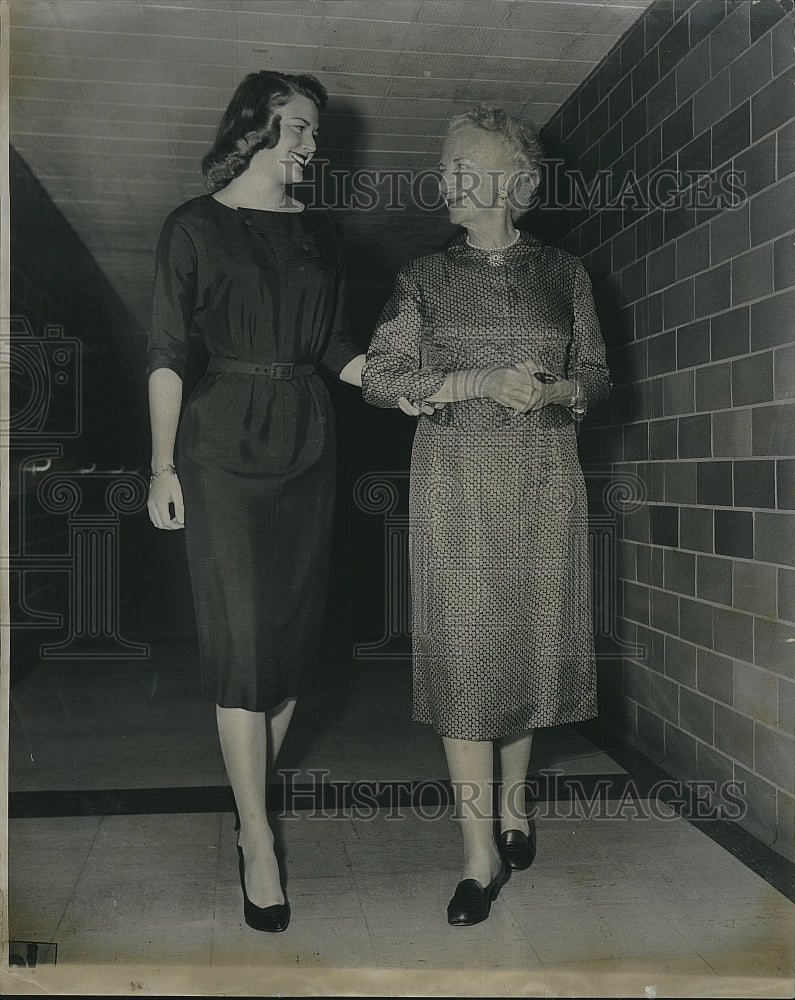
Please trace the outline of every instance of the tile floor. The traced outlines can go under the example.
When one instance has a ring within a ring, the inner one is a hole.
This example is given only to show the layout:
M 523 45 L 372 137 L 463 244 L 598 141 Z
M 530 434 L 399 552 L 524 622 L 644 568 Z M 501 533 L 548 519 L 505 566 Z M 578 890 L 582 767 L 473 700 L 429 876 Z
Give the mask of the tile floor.
M 458 877 L 459 837 L 448 804 L 385 804 L 372 815 L 305 797 L 276 822 L 293 914 L 287 933 L 263 936 L 243 924 L 233 826 L 211 707 L 197 699 L 195 649 L 164 645 L 144 664 L 41 664 L 12 689 L 10 726 L 9 931 L 11 940 L 57 944 L 57 962 L 5 970 L 2 992 L 200 995 L 347 994 L 352 995 L 793 996 L 794 903 L 694 825 L 666 810 L 646 819 L 566 819 L 566 810 L 539 802 L 539 854 L 531 870 L 513 874 L 485 923 L 469 928 L 450 928 L 444 910 Z M 429 729 L 409 723 L 410 679 L 406 664 L 353 664 L 344 650 L 335 650 L 310 695 L 300 703 L 279 763 L 305 793 L 313 781 L 381 783 L 429 780 L 439 789 L 446 772 L 439 740 Z M 576 727 L 560 727 L 538 734 L 530 769 L 583 778 L 610 774 L 620 785 L 628 773 Z

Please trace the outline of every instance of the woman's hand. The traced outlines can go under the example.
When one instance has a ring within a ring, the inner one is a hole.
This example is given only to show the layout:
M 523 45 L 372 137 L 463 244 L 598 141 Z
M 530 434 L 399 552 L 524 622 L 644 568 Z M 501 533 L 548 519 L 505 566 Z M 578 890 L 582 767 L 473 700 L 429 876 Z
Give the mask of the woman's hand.
M 546 405 L 544 391 L 548 387 L 534 378 L 533 371 L 542 370 L 535 366 L 528 369 L 515 365 L 516 366 L 494 369 L 486 374 L 483 383 L 483 395 L 515 411 L 523 413 Z M 532 366 L 532 362 L 523 362 L 522 365 Z
M 521 373 L 526 380 L 527 394 L 525 405 L 521 408 L 520 412 L 529 412 L 538 410 L 555 403 L 565 404 L 569 399 L 573 390 L 571 383 L 552 372 L 545 364 L 531 359 L 527 359 L 514 365 L 515 370 Z M 535 376 L 537 372 L 543 373 L 549 377 L 547 381 L 538 380 Z
M 151 478 L 147 506 L 151 522 L 157 529 L 172 530 L 184 528 L 184 502 L 180 483 L 176 472 L 161 473 Z M 174 514 L 172 517 L 169 507 L 172 503 L 174 507 Z
M 401 396 L 398 400 L 398 406 L 404 413 L 410 416 L 431 415 L 437 410 L 444 408 L 445 404 L 440 402 L 430 403 L 421 400 L 413 403 L 405 397 Z

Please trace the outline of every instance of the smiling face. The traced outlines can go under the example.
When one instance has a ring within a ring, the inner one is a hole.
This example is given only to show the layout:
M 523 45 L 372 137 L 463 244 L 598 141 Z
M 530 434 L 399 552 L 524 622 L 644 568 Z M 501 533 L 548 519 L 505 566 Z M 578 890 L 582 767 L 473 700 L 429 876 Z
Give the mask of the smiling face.
M 507 150 L 501 138 L 473 125 L 464 124 L 458 127 L 445 139 L 439 166 L 441 192 L 447 204 L 451 223 L 465 226 L 483 216 L 484 212 L 506 211 L 505 202 L 500 200 L 498 190 L 506 184 L 510 173 Z
M 312 100 L 302 95 L 294 95 L 286 103 L 275 110 L 275 114 L 280 115 L 280 137 L 276 147 L 260 150 L 252 157 L 250 168 L 270 174 L 280 184 L 295 184 L 302 180 L 305 166 L 310 161 L 316 150 L 316 139 L 319 121 L 318 109 Z

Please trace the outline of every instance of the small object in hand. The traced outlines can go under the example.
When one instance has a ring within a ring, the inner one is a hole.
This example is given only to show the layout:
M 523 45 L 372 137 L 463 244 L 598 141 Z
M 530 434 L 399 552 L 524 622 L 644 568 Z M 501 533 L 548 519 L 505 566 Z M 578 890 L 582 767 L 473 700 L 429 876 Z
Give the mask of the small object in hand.
M 554 383 L 558 379 L 555 375 L 548 372 L 538 371 L 534 373 L 534 378 L 543 383 L 548 384 Z

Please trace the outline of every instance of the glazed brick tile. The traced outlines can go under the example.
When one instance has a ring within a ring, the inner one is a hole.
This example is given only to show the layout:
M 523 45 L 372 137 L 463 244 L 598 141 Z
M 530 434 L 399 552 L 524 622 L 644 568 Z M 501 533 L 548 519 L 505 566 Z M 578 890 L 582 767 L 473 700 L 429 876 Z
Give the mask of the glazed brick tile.
M 676 549 L 665 550 L 663 555 L 664 563 L 664 587 L 668 591 L 683 595 L 695 596 L 695 557 L 693 553 L 683 552 Z
M 649 591 L 647 587 L 624 581 L 623 586 L 623 616 L 640 623 L 648 624 L 649 618 Z
M 771 37 L 773 64 L 773 74 L 775 78 L 786 71 L 795 64 L 795 50 L 793 46 L 793 30 L 791 18 L 783 18 L 772 30 Z M 772 0 L 780 7 L 776 0 Z
M 649 375 L 654 376 L 668 372 L 675 371 L 677 366 L 676 353 L 676 331 L 671 330 L 648 339 L 648 369 Z
M 778 677 L 778 722 L 779 728 L 788 733 L 795 731 L 795 685 L 786 678 Z
M 758 460 L 735 461 L 733 473 L 734 489 L 734 507 L 765 508 L 776 508 L 776 475 L 775 464 L 773 460 Z
M 756 351 L 788 344 L 793 340 L 793 316 L 795 316 L 795 288 L 769 297 L 751 305 L 750 322 L 751 331 L 750 338 L 751 351 Z
M 792 446 L 792 430 L 795 425 L 795 403 L 780 403 L 775 405 L 755 407 L 752 412 L 752 439 L 754 456 L 787 456 L 791 454 Z
M 662 210 L 658 209 L 650 212 L 638 223 L 636 244 L 639 257 L 650 253 L 662 245 L 664 238 L 664 216 Z
M 733 701 L 733 666 L 732 661 L 714 652 L 710 649 L 697 649 L 697 679 L 696 686 L 699 691 L 720 702 L 731 705 Z
M 696 411 L 710 411 L 725 409 L 732 405 L 731 363 L 724 362 L 701 367 L 696 370 L 695 391 Z
M 750 249 L 750 206 L 747 201 L 741 208 L 728 208 L 711 220 L 709 224 L 711 232 L 711 262 L 717 264 Z
M 643 21 L 640 20 L 628 31 L 618 46 L 619 50 L 622 77 L 631 71 L 645 53 L 645 31 Z
M 685 205 L 679 207 L 667 209 L 664 218 L 664 230 L 666 242 L 674 240 L 690 230 L 696 225 L 697 218 L 695 209 Z
M 676 253 L 677 247 L 676 243 L 670 243 L 662 246 L 646 257 L 647 271 L 647 282 L 649 291 L 656 291 L 664 288 L 676 281 Z
M 597 71 L 599 95 L 601 99 L 608 94 L 619 82 L 621 78 L 620 53 L 617 49 L 613 49 L 601 63 Z
M 696 463 L 692 462 L 675 461 L 665 463 L 664 499 L 666 503 L 679 504 L 697 504 L 697 494 Z
M 739 659 L 751 662 L 754 658 L 754 616 L 733 609 L 716 607 L 714 611 L 714 651 Z
M 792 679 L 795 675 L 795 658 L 792 654 L 792 646 L 793 628 L 785 623 L 757 616 L 754 620 L 754 655 L 753 660 L 756 665 L 776 672 Z
M 658 589 L 651 589 L 650 594 L 650 614 L 649 619 L 651 627 L 666 633 L 678 634 L 679 628 L 679 600 L 677 596 Z
M 649 688 L 649 671 L 645 666 L 626 659 L 623 665 L 623 694 L 644 707 L 648 706 Z
M 608 129 L 609 113 L 608 101 L 604 100 L 596 106 L 586 119 L 588 130 L 588 145 L 589 147 L 598 142 Z
M 679 637 L 696 645 L 711 647 L 713 642 L 713 607 L 705 603 L 682 596 L 679 600 Z
M 753 246 L 782 235 L 782 231 L 790 227 L 791 216 L 782 217 L 782 206 L 795 204 L 795 174 L 752 198 L 750 205 L 751 215 L 751 242 Z
M 671 420 L 654 420 L 649 423 L 649 458 L 655 460 L 676 459 L 678 452 L 677 439 L 678 422 L 675 418 Z
M 728 461 L 699 462 L 697 473 L 697 501 L 699 505 L 708 506 L 731 506 L 733 493 L 732 463 Z
M 689 143 L 694 138 L 693 113 L 693 107 L 692 100 L 688 100 L 662 122 L 662 154 L 664 158 L 673 154 Z
M 790 736 L 756 721 L 754 725 L 754 768 L 762 776 L 791 794 L 795 791 L 795 770 L 792 765 L 795 758 L 795 740 Z
M 711 745 L 713 741 L 714 723 L 713 715 L 714 701 L 683 687 L 680 691 L 679 714 L 679 724 L 682 729 L 704 742 Z
M 636 510 L 626 513 L 623 518 L 623 534 L 625 539 L 636 542 L 646 544 L 650 543 L 650 535 L 649 526 L 650 520 L 649 511 L 649 507 L 644 505 Z
M 728 308 L 731 303 L 731 268 L 730 263 L 726 262 L 696 276 L 694 300 L 695 318 L 715 313 Z
M 698 458 L 711 457 L 711 413 L 693 415 L 679 418 L 678 435 L 678 442 L 679 458 Z
M 734 561 L 732 572 L 733 589 L 732 594 L 733 605 L 740 610 L 773 618 L 777 617 L 777 571 L 776 567 L 754 562 Z
M 770 36 L 768 35 L 759 40 L 737 58 L 730 67 L 730 86 L 731 102 L 733 107 L 741 103 L 767 85 L 772 80 L 772 56 Z
M 738 9 L 734 11 L 710 33 L 710 55 L 711 69 L 713 76 L 734 61 L 738 57 L 750 46 L 750 25 L 748 15 L 746 11 Z
M 680 546 L 685 549 L 701 552 L 713 553 L 713 510 L 696 507 L 681 507 L 680 512 Z
M 693 370 L 684 372 L 678 372 L 665 377 L 663 381 L 663 409 L 664 415 L 683 414 L 693 413 L 695 409 L 694 378 Z
M 599 212 L 601 241 L 606 242 L 616 235 L 622 229 L 622 211 L 613 209 L 604 209 Z
M 676 256 L 677 278 L 685 278 L 710 267 L 710 227 L 703 225 L 681 237 L 676 244 Z
M 742 406 L 773 401 L 773 351 L 766 352 L 750 355 L 732 362 L 732 401 L 734 406 Z
M 696 779 L 715 782 L 719 786 L 724 785 L 733 779 L 733 762 L 730 758 L 701 742 L 696 743 Z
M 762 90 L 751 99 L 752 140 L 755 141 L 770 132 L 787 123 L 792 116 L 792 104 L 793 82 L 788 74 L 782 74 L 773 80 Z
M 795 570 L 784 568 L 778 568 L 777 573 L 778 605 L 778 619 L 789 622 L 795 622 Z
M 730 80 L 729 71 L 725 70 L 693 95 L 693 121 L 694 133 L 698 135 L 723 120 L 731 112 L 730 91 Z
M 614 270 L 620 270 L 629 264 L 636 262 L 636 230 L 633 228 L 618 233 L 611 241 L 611 248 L 613 267 Z
M 649 704 L 654 706 L 655 713 L 668 722 L 676 724 L 678 720 L 678 698 L 679 686 L 664 676 L 657 673 L 650 673 L 649 680 Z
M 795 234 L 791 233 L 776 241 L 774 245 L 774 289 L 778 291 L 789 288 L 795 285 Z
M 737 156 L 734 161 L 734 169 L 742 174 L 740 184 L 745 195 L 750 197 L 774 183 L 776 179 L 776 135 L 769 135 Z
M 776 0 L 758 0 L 752 4 L 749 12 L 750 16 L 750 30 L 752 43 L 754 42 L 787 15 L 783 4 Z
M 644 297 L 646 292 L 646 271 L 645 262 L 641 260 L 625 268 L 621 274 L 622 302 L 629 303 L 635 302 Z
M 717 167 L 734 157 L 750 145 L 750 101 L 746 101 L 714 124 L 712 131 L 712 154 L 713 166 Z M 705 126 L 696 124 L 696 130 L 699 134 Z
M 665 327 L 672 328 L 684 325 L 695 319 L 695 287 L 693 279 L 688 279 L 668 288 L 663 291 L 663 319 Z
M 670 635 L 666 635 L 664 646 L 664 664 L 665 674 L 673 680 L 691 687 L 695 687 L 696 669 L 696 646 Z
M 654 759 L 659 761 L 663 757 L 664 749 L 664 721 L 641 705 L 637 707 L 637 720 L 634 730 L 629 731 L 635 734 L 646 752 Z
M 659 54 L 659 65 L 661 78 L 675 68 L 687 54 L 690 48 L 689 21 L 686 17 L 676 22 L 661 41 L 658 48 Z
M 696 581 L 696 594 L 699 599 L 713 603 L 731 606 L 732 602 L 732 560 L 699 554 L 697 558 Z
M 663 584 L 664 569 L 663 556 L 663 550 L 656 546 L 651 548 L 651 583 L 653 587 L 662 588 Z
M 795 513 L 787 511 L 775 512 L 757 511 L 754 516 L 755 545 L 753 555 L 756 560 L 784 566 L 795 566 Z
M 712 136 L 710 130 L 706 130 L 682 148 L 679 152 L 679 168 L 682 174 L 705 172 L 710 170 L 712 161 Z
M 748 353 L 750 340 L 750 310 L 746 305 L 712 317 L 710 322 L 711 326 L 711 358 L 715 361 Z
M 644 422 L 631 424 L 624 427 L 623 457 L 625 461 L 645 461 L 648 456 L 648 425 Z
M 676 85 L 675 74 L 671 74 L 657 84 L 648 94 L 646 101 L 646 108 L 647 124 L 649 132 L 676 110 L 677 104 Z M 728 104 L 728 78 L 727 80 L 727 106 Z
M 714 515 L 714 550 L 716 554 L 749 559 L 754 558 L 754 516 L 751 512 L 726 510 L 715 510 Z
M 778 676 L 745 663 L 734 663 L 734 707 L 754 719 L 774 726 L 778 718 Z
M 774 261 L 772 244 L 765 244 L 732 260 L 732 305 L 736 305 L 771 294 L 774 289 Z
M 776 462 L 776 508 L 790 510 L 795 509 L 795 459 L 781 459 Z
M 621 122 L 623 143 L 623 148 L 626 149 L 638 142 L 645 136 L 648 130 L 646 99 L 642 98 L 627 113 Z
M 609 95 L 609 122 L 611 126 L 620 120 L 633 104 L 633 84 L 631 75 L 626 75 L 612 90 Z
M 676 87 L 679 100 L 684 102 L 710 81 L 710 71 L 709 60 L 705 57 L 705 46 L 697 49 L 692 49 L 676 67 Z
M 733 709 L 716 703 L 715 708 L 715 747 L 750 768 L 753 768 L 753 723 L 751 719 Z
M 660 78 L 658 51 L 654 48 L 646 54 L 637 64 L 630 75 L 626 79 L 630 81 L 633 93 L 638 96 L 648 94 L 658 82 Z
M 743 783 L 744 791 L 742 799 L 747 808 L 742 825 L 763 843 L 772 844 L 779 834 L 777 817 L 778 813 L 777 792 L 773 785 L 735 762 L 734 769 L 734 780 Z
M 791 174 L 795 169 L 795 120 L 777 132 L 777 177 L 781 179 Z
M 680 369 L 702 364 L 710 360 L 710 321 L 705 319 L 679 328 L 676 333 L 677 367 Z
M 713 414 L 712 421 L 712 452 L 714 457 L 744 457 L 752 455 L 752 413 L 750 409 L 742 410 L 727 410 Z
M 690 7 L 689 17 L 690 31 L 690 43 L 693 47 L 700 41 L 708 36 L 713 30 L 726 16 L 726 9 L 723 0 L 700 0 Z M 707 51 L 705 47 L 699 50 L 703 53 L 702 58 L 706 59 Z
M 695 773 L 696 763 L 696 740 L 690 735 L 673 725 L 665 722 L 665 750 L 664 765 L 675 774 L 686 775 L 691 775 Z
M 650 539 L 653 544 L 657 545 L 674 547 L 678 545 L 679 531 L 679 511 L 677 507 L 670 505 L 653 505 L 650 509 Z

